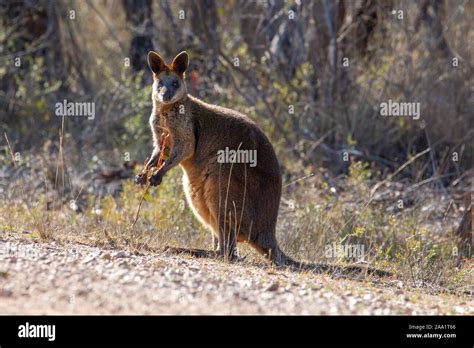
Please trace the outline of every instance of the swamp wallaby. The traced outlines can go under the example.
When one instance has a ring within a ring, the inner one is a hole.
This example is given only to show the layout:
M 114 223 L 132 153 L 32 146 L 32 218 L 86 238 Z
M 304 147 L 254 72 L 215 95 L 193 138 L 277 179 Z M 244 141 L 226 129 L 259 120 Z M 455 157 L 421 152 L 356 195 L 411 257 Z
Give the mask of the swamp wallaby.
M 282 182 L 279 164 L 272 145 L 261 129 L 248 117 L 234 110 L 208 104 L 188 94 L 185 81 L 185 72 L 188 66 L 188 54 L 184 52 L 179 53 L 168 66 L 157 52 L 148 52 L 148 64 L 153 73 L 153 85 L 152 90 L 153 110 L 149 121 L 153 133 L 154 147 L 152 155 L 146 164 L 143 172 L 136 177 L 136 183 L 145 184 L 149 178 L 150 185 L 155 186 L 160 184 L 164 175 L 175 166 L 180 165 L 184 173 L 183 181 L 185 193 L 189 204 L 197 218 L 211 230 L 217 241 L 214 245 L 218 255 L 230 259 L 235 258 L 236 242 L 247 242 L 260 253 L 276 264 L 325 271 L 330 271 L 336 266 L 324 265 L 306 265 L 293 260 L 283 253 L 277 243 L 275 232 L 282 187 Z M 147 172 L 157 166 L 160 152 L 164 147 L 169 153 L 163 165 L 147 178 Z M 173 248 L 185 252 L 210 254 L 209 251 Z

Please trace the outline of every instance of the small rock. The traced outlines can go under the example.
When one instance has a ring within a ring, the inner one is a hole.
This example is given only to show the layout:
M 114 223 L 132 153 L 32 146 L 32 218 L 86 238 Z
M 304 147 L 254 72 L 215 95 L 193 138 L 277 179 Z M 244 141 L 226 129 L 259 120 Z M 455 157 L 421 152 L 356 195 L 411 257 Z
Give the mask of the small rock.
M 265 288 L 265 291 L 275 291 L 279 288 L 279 284 L 278 281 L 276 281 Z
M 75 292 L 75 296 L 82 297 L 86 296 L 89 292 L 89 290 L 83 289 L 79 289 Z
M 119 251 L 112 253 L 111 257 L 112 255 L 115 258 L 123 258 L 128 257 L 127 253 L 123 251 Z
M 4 289 L 0 289 L 0 297 L 9 297 L 13 295 L 13 294 L 12 290 L 3 288 Z
M 94 260 L 103 253 L 100 251 L 98 252 L 94 252 L 90 253 L 83 259 L 82 263 L 85 264 L 86 264 Z
M 265 292 L 267 293 L 263 293 L 261 296 L 261 299 L 265 300 L 269 300 L 273 298 L 274 298 L 274 294 L 272 293 Z

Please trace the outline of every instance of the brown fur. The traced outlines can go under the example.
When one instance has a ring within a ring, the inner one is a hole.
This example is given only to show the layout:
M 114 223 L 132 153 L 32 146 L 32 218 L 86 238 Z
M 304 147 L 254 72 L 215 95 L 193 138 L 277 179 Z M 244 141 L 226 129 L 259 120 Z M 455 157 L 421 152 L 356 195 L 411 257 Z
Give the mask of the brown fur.
M 280 250 L 275 235 L 275 231 L 281 194 L 282 182 L 279 164 L 271 143 L 259 127 L 248 117 L 234 110 L 208 104 L 186 93 L 176 102 L 169 104 L 158 103 L 154 89 L 153 110 L 150 120 L 154 141 L 154 151 L 146 167 L 154 167 L 160 148 L 159 139 L 163 128 L 170 133 L 168 145 L 171 149 L 169 157 L 161 169 L 150 180 L 152 185 L 159 185 L 163 177 L 171 168 L 180 165 L 184 172 L 183 184 L 187 199 L 193 211 L 200 221 L 210 228 L 217 241 L 218 255 L 231 259 L 234 255 L 237 242 L 247 242 L 260 253 L 268 257 L 276 264 L 331 271 L 331 265 L 306 265 L 291 259 Z M 242 163 L 218 163 L 218 151 L 226 149 L 257 150 L 257 163 L 255 167 Z M 154 75 L 154 80 L 158 79 L 162 71 L 174 71 L 166 65 L 158 54 L 149 53 L 149 63 Z M 137 181 L 143 184 L 143 177 L 138 176 Z M 200 251 L 190 250 L 196 255 Z M 183 71 L 182 82 L 185 89 Z M 210 253 L 202 251 L 206 256 Z

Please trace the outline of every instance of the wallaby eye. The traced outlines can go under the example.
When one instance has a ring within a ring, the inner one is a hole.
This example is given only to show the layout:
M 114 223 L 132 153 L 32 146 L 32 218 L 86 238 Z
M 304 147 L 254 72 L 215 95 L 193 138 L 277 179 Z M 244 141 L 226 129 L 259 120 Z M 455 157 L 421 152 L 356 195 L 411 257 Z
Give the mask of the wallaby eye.
M 163 85 L 163 83 L 160 79 L 158 82 L 158 87 L 162 87 Z
M 173 81 L 172 85 L 174 88 L 178 88 L 179 86 L 179 85 L 178 81 Z

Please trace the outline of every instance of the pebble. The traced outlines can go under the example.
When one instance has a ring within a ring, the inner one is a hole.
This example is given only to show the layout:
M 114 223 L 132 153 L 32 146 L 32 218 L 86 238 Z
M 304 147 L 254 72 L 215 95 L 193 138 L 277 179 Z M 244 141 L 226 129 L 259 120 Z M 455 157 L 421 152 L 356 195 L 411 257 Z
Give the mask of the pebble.
M 276 281 L 274 282 L 265 288 L 265 291 L 276 291 L 279 287 L 279 283 L 280 282 Z

